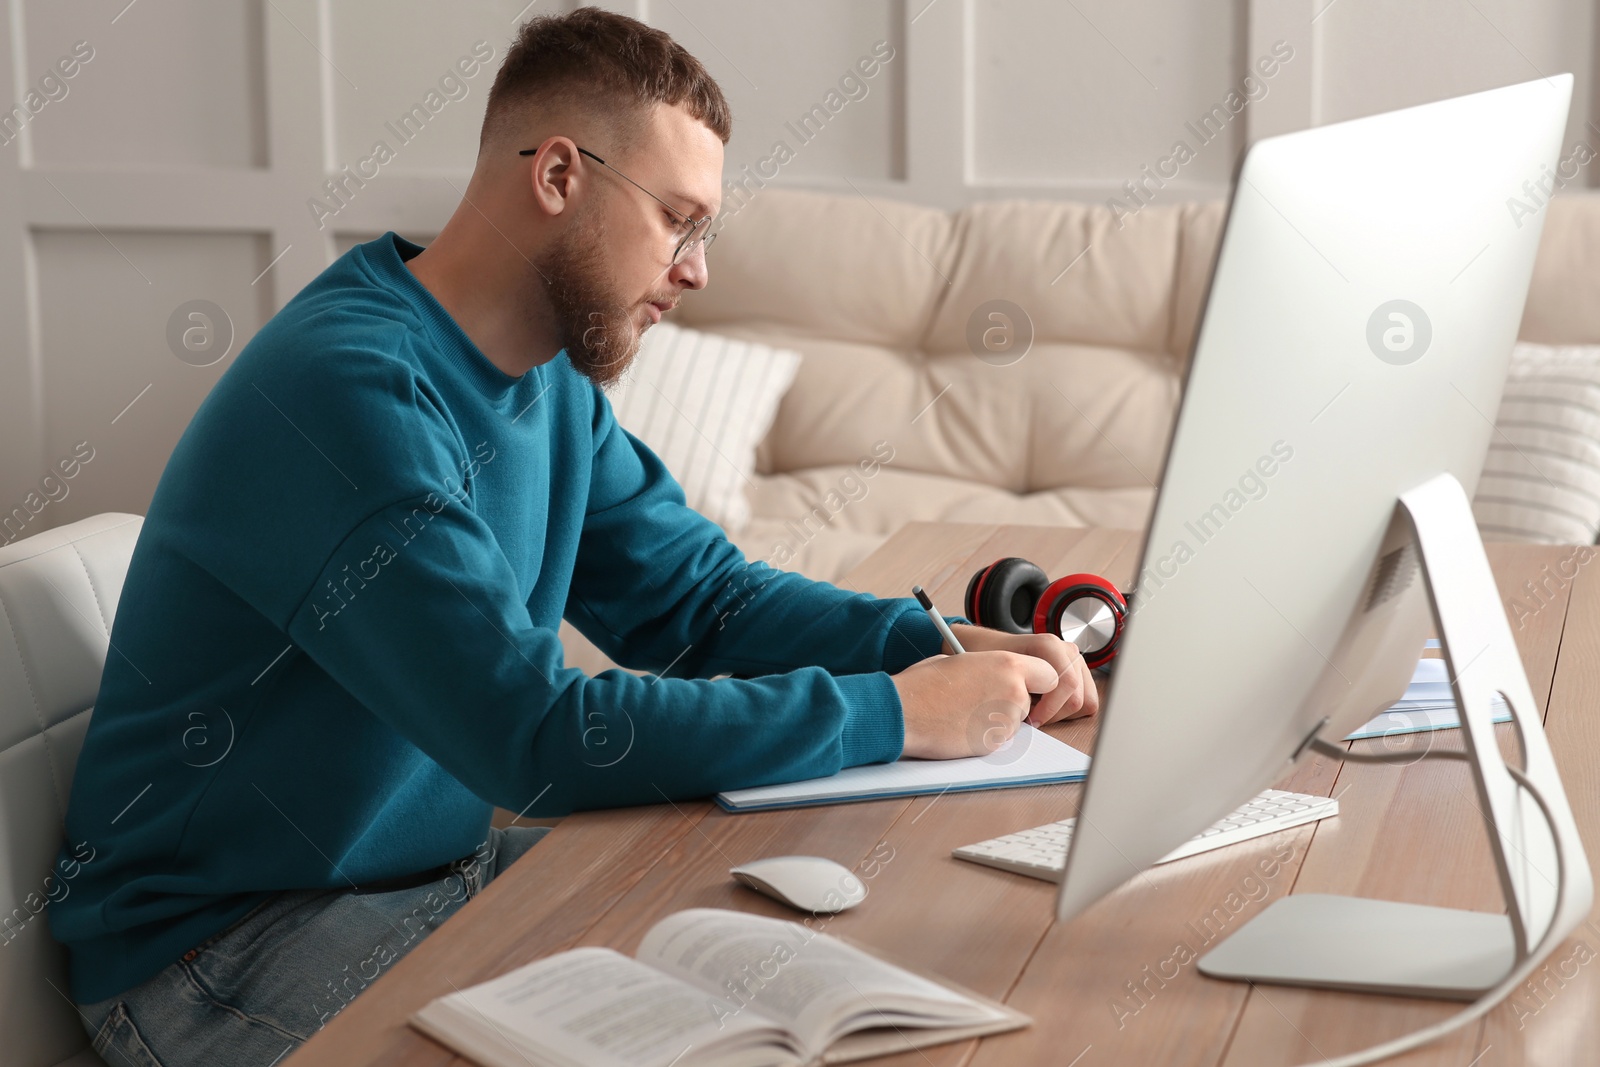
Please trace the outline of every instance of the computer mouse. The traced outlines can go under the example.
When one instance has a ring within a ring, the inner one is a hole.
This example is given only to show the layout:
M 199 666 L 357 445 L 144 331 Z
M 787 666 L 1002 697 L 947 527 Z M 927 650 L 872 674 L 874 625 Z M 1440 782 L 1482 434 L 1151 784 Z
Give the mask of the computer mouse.
M 834 913 L 855 907 L 865 899 L 868 891 L 864 882 L 850 870 L 829 859 L 811 856 L 780 856 L 757 860 L 732 868 L 729 872 L 735 880 L 754 890 L 799 910 L 811 913 Z

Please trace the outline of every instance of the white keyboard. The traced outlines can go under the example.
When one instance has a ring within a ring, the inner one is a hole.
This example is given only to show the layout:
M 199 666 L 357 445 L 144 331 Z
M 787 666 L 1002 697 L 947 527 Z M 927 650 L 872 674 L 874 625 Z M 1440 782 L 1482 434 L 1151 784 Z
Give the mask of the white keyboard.
M 1337 815 L 1338 801 L 1330 798 L 1269 789 L 1156 862 L 1165 863 Z M 953 850 L 954 857 L 1003 870 L 1051 881 L 1060 881 L 1076 819 L 1070 818 Z

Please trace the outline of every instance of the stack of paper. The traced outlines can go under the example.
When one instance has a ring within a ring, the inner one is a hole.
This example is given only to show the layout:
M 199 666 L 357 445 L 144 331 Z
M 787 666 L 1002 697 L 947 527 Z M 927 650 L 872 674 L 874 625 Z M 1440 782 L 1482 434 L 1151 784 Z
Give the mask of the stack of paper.
M 1458 711 L 1444 659 L 1421 659 L 1418 663 L 1411 682 L 1401 700 L 1348 736 L 1346 740 L 1353 740 L 1459 727 Z M 1497 694 L 1492 702 L 1494 722 L 1508 722 L 1511 717 L 1509 707 Z

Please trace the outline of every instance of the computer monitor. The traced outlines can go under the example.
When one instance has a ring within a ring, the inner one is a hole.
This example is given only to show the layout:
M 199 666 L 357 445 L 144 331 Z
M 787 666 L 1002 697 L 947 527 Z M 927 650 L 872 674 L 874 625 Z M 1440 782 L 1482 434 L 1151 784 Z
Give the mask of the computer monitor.
M 1284 775 L 1314 737 L 1335 742 L 1403 695 L 1431 625 L 1429 576 L 1396 501 L 1441 475 L 1451 475 L 1465 492 L 1444 525 L 1451 543 L 1483 551 L 1465 507 L 1485 459 L 1531 276 L 1551 183 L 1560 159 L 1573 78 L 1560 76 L 1262 140 L 1242 160 L 1136 580 L 1131 614 L 1112 679 L 1060 892 L 1058 917 L 1074 916 Z M 1526 943 L 1551 925 L 1552 899 L 1526 903 Z M 1501 827 L 1547 860 L 1551 833 L 1539 826 Z M 1457 649 L 1451 672 L 1473 678 L 1472 649 Z M 1482 977 L 1499 979 L 1506 950 L 1499 945 Z M 1469 997 L 1480 982 L 1460 989 L 1409 990 Z M 1484 611 L 1505 620 L 1493 591 Z M 1522 818 L 1533 806 L 1511 797 Z M 1344 988 L 1388 988 L 1383 980 Z

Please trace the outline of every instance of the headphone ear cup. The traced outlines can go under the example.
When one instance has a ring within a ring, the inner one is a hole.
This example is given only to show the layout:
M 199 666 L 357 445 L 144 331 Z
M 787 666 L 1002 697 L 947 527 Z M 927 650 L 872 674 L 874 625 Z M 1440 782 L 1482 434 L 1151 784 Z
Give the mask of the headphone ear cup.
M 1033 563 L 1019 557 L 1006 557 L 975 573 L 969 582 L 965 598 L 967 617 L 975 624 L 1010 633 L 1025 634 L 1034 632 L 1032 625 L 1036 606 L 1040 596 L 1050 584 L 1048 575 Z
M 992 563 L 973 573 L 965 590 L 963 601 L 963 613 L 965 617 L 976 625 L 984 625 L 979 608 L 977 595 L 986 577 L 993 567 Z
M 1115 657 L 1124 628 L 1128 608 L 1126 600 L 1111 582 L 1098 575 L 1080 573 L 1066 576 L 1051 584 L 1041 596 L 1036 607 L 1033 625 L 1035 632 L 1056 634 L 1078 646 L 1087 665 L 1093 668 L 1101 667 Z

